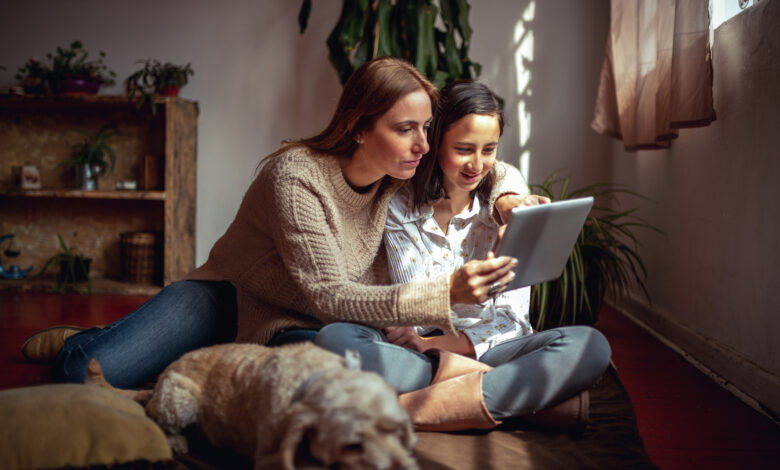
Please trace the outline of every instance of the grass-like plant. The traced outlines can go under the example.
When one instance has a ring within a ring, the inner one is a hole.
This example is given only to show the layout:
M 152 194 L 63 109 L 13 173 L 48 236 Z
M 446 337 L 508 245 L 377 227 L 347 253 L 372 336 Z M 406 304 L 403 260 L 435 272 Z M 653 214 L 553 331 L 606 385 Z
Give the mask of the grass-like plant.
M 81 293 L 85 293 L 78 287 L 77 283 L 87 281 L 87 289 L 86 293 L 92 293 L 92 283 L 89 274 L 89 265 L 92 260 L 76 253 L 65 243 L 59 231 L 57 235 L 61 248 L 60 252 L 50 257 L 46 262 L 43 268 L 38 275 L 43 276 L 49 268 L 52 266 L 54 286 L 52 290 L 57 293 L 63 293 L 68 286 Z
M 74 132 L 82 136 L 83 140 L 73 145 L 71 157 L 65 164 L 70 167 L 80 165 L 84 165 L 95 166 L 99 168 L 99 174 L 103 175 L 110 169 L 112 171 L 115 165 L 116 157 L 115 150 L 106 142 L 109 138 L 121 135 L 107 126 L 105 126 L 94 133 L 76 129 L 71 129 L 66 132 Z
M 634 229 L 646 229 L 661 234 L 662 232 L 636 215 L 638 207 L 622 210 L 619 206 L 617 196 L 624 195 L 646 200 L 644 196 L 620 186 L 601 183 L 570 190 L 568 178 L 558 178 L 556 171 L 540 185 L 531 185 L 533 193 L 549 197 L 552 201 L 594 196 L 594 205 L 582 229 L 560 278 L 532 286 L 531 316 L 538 330 L 572 324 L 594 324 L 606 293 L 618 299 L 627 294 L 632 284 L 637 284 L 649 302 L 650 298 L 645 285 L 647 273 L 644 263 L 637 251 L 639 244 Z

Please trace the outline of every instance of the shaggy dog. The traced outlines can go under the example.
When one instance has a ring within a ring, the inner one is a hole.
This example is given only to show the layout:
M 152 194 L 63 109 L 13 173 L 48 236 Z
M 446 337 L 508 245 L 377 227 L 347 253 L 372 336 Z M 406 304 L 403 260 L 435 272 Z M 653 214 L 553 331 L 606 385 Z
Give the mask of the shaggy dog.
M 210 443 L 216 447 L 229 448 L 244 456 L 254 459 L 254 469 L 274 467 L 294 469 L 296 453 L 304 442 L 308 443 L 308 454 L 324 465 L 347 469 L 418 469 L 411 452 L 416 440 L 408 417 L 399 404 L 395 392 L 376 374 L 347 368 L 344 358 L 309 343 L 301 343 L 273 348 L 250 344 L 227 344 L 204 348 L 186 354 L 166 368 L 159 377 L 154 390 L 135 391 L 115 389 L 106 382 L 96 360 L 91 361 L 86 382 L 110 388 L 146 405 L 147 414 L 162 427 L 175 451 L 186 452 L 186 440 L 181 433 L 190 425 L 197 424 Z

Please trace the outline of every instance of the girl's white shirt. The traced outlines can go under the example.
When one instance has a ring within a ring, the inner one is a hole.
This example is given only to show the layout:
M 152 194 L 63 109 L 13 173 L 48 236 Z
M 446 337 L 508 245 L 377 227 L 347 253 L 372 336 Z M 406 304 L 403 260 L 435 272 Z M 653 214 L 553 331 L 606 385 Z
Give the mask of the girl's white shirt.
M 489 251 L 494 247 L 499 227 L 491 220 L 487 205 L 481 204 L 476 195 L 471 206 L 451 219 L 446 235 L 440 228 L 434 218 L 432 204 L 415 211 L 412 206 L 411 189 L 409 184 L 398 191 L 390 202 L 384 236 L 392 282 L 397 283 L 426 279 L 439 275 L 452 273 L 472 259 L 485 259 Z M 452 306 L 452 320 L 455 328 L 468 336 L 474 346 L 478 358 L 494 346 L 504 341 L 533 332 L 529 320 L 530 286 L 501 293 L 492 300 L 473 305 L 457 304 Z M 421 335 L 429 332 L 432 328 L 421 326 L 416 329 Z

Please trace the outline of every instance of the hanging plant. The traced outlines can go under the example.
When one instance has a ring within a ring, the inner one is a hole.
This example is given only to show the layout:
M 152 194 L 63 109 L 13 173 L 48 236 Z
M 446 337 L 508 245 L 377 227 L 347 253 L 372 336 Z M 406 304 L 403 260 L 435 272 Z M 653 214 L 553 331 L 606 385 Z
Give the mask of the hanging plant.
M 354 70 L 364 63 L 376 57 L 391 56 L 406 59 L 440 88 L 452 80 L 477 78 L 481 71 L 481 65 L 469 60 L 468 53 L 472 31 L 468 21 L 470 6 L 466 0 L 440 0 L 437 7 L 432 0 L 343 0 L 341 15 L 336 25 L 327 39 L 330 60 L 339 76 L 343 85 Z M 306 29 L 312 6 L 311 0 L 304 0 L 298 16 L 301 35 Z M 444 29 L 437 27 L 437 19 Z
M 639 287 L 649 301 L 649 295 L 644 282 L 647 276 L 645 265 L 637 252 L 638 244 L 634 229 L 646 229 L 662 234 L 659 230 L 635 215 L 637 207 L 626 210 L 616 209 L 605 203 L 613 201 L 621 194 L 646 199 L 636 192 L 616 186 L 600 183 L 569 191 L 569 178 L 557 179 L 557 173 L 553 173 L 540 185 L 532 185 L 533 193 L 548 197 L 554 201 L 593 196 L 596 202 L 583 227 L 562 274 L 558 279 L 532 286 L 531 316 L 537 330 L 566 325 L 595 323 L 605 295 L 609 294 L 616 298 L 624 297 L 633 283 Z M 559 185 L 560 189 L 556 191 L 553 187 Z

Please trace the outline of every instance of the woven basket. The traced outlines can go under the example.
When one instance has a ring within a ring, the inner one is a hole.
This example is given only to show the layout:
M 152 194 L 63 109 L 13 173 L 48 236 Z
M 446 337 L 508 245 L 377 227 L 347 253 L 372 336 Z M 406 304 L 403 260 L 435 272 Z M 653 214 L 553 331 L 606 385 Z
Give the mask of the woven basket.
M 160 234 L 155 232 L 129 232 L 121 234 L 120 238 L 121 248 L 121 263 L 123 280 L 130 282 L 149 284 L 162 284 L 162 238 Z

